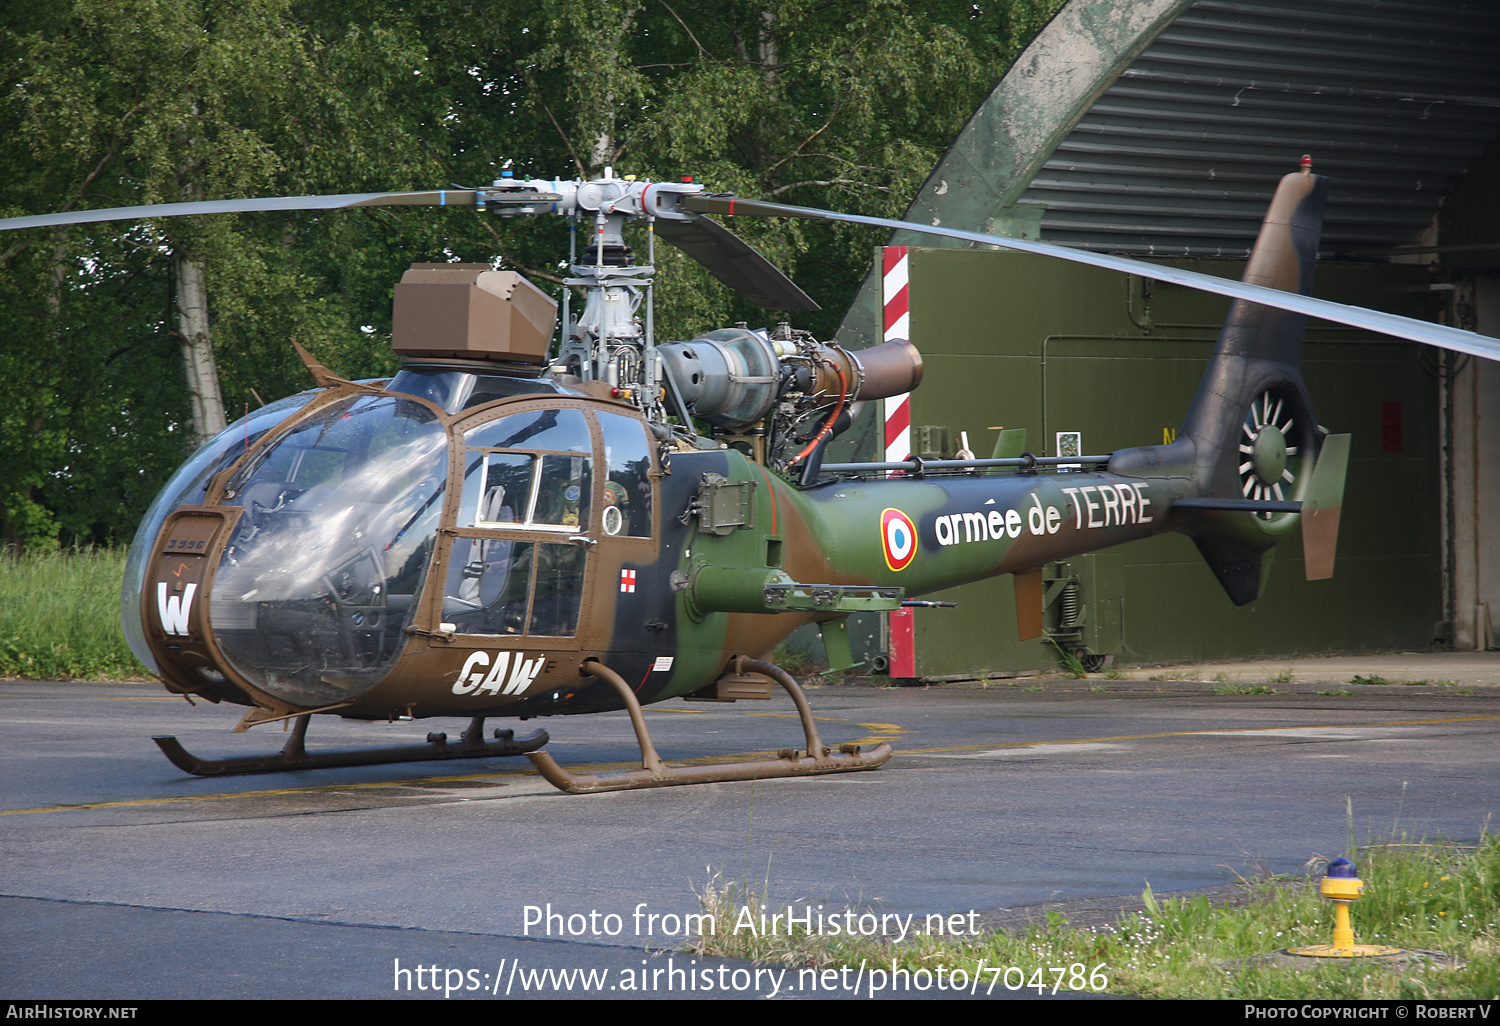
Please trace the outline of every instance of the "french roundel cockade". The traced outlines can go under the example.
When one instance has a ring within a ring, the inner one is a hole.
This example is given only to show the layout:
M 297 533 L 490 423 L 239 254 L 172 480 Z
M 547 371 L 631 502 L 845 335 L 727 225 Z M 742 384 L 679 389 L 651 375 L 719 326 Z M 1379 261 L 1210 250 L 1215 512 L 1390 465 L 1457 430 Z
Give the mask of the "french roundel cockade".
M 882 512 L 881 522 L 882 542 L 885 560 L 891 571 L 901 571 L 911 563 L 917 551 L 916 531 L 911 519 L 898 509 L 888 508 Z

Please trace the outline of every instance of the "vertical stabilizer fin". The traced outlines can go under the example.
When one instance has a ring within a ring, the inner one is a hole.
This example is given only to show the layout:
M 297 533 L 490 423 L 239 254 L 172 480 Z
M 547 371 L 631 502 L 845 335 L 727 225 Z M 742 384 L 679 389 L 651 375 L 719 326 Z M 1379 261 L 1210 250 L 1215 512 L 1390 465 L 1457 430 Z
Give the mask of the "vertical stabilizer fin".
M 1237 606 L 1245 605 L 1259 597 L 1269 573 L 1271 550 L 1253 548 L 1230 538 L 1199 534 L 1193 539 L 1199 551 L 1232 602 Z
M 1315 468 L 1302 501 L 1301 521 L 1306 580 L 1323 580 L 1333 577 L 1334 563 L 1349 449 L 1350 435 L 1331 435 L 1324 439 Z
M 1295 529 L 1299 520 L 1317 519 L 1311 537 L 1336 524 L 1337 513 L 1310 518 L 1293 504 L 1305 501 L 1315 473 L 1323 436 L 1300 370 L 1305 316 L 1241 299 L 1233 301 L 1208 367 L 1172 449 L 1191 460 L 1196 497 L 1179 505 L 1190 516 L 1180 529 L 1190 536 L 1233 603 L 1244 606 L 1261 595 L 1269 574 L 1272 548 Z M 1300 170 L 1281 178 L 1244 271 L 1243 282 L 1308 295 L 1311 289 L 1328 186 L 1327 178 L 1311 173 L 1311 160 L 1304 156 Z M 1314 541 L 1309 548 L 1308 573 L 1332 574 L 1332 534 L 1328 542 Z

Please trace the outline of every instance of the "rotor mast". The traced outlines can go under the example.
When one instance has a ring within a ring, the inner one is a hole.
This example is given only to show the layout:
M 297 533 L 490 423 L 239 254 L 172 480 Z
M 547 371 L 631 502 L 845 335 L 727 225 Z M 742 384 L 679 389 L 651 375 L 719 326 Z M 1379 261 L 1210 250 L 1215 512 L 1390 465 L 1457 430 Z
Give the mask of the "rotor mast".
M 703 192 L 703 186 L 689 182 L 663 183 L 637 180 L 633 175 L 616 178 L 613 168 L 606 167 L 601 177 L 587 181 L 516 179 L 507 170 L 485 195 L 484 205 L 502 216 L 544 213 L 563 214 L 570 221 L 569 274 L 563 285 L 587 291 L 582 312 L 574 319 L 570 295 L 564 296 L 562 336 L 556 364 L 582 380 L 601 380 L 628 393 L 642 407 L 653 412 L 660 408 L 653 310 L 655 219 L 694 220 L 696 216 L 677 209 L 681 196 Z M 645 263 L 636 263 L 622 233 L 627 223 L 645 220 L 648 240 Z M 578 234 L 584 224 L 593 231 L 579 253 Z

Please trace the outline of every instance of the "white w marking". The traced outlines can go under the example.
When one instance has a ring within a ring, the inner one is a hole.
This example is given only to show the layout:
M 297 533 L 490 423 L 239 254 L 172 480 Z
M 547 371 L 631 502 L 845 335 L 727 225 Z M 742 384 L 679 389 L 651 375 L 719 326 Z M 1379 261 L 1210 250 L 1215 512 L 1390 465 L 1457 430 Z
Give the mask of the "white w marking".
M 188 584 L 181 596 L 168 596 L 168 583 L 161 581 L 158 585 L 158 603 L 159 617 L 164 633 L 179 636 L 189 635 L 188 622 L 192 600 L 198 584 Z

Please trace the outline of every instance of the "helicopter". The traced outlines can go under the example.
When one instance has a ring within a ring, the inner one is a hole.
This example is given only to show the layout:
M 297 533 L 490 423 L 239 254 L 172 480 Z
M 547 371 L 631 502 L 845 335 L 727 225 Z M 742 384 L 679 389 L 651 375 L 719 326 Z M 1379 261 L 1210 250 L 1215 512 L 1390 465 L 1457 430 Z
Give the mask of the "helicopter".
M 1042 635 L 1044 563 L 1173 530 L 1189 535 L 1234 604 L 1254 601 L 1267 580 L 1269 549 L 1300 526 L 1309 580 L 1331 577 L 1350 437 L 1321 429 L 1299 370 L 1303 322 L 1309 315 L 1496 359 L 1500 341 L 1451 328 L 1314 299 L 1309 294 L 1328 182 L 1304 159 L 1278 186 L 1241 282 L 1039 242 L 712 194 L 702 184 L 617 178 L 497 180 L 490 189 L 213 201 L 11 218 L 0 229 L 207 213 L 394 205 L 470 205 L 503 217 L 563 215 L 573 228 L 561 306 L 519 274 L 482 264 L 414 264 L 395 287 L 392 344 L 404 365 L 389 381 L 346 381 L 297 348 L 317 387 L 257 409 L 202 446 L 173 476 L 142 520 L 127 559 L 121 621 L 132 650 L 171 693 L 249 707 L 236 729 L 291 720 L 291 736 L 277 755 L 216 759 L 194 757 L 173 736 L 154 739 L 173 764 L 196 776 L 524 754 L 550 783 L 569 793 L 870 770 L 890 760 L 891 746 L 823 745 L 804 692 L 767 654 L 798 627 L 817 624 L 833 667 L 853 666 L 845 620 L 852 613 L 928 604 L 916 596 L 1004 573 L 1014 576 L 1020 638 Z M 774 329 L 719 328 L 685 341 L 656 342 L 653 320 L 654 247 L 658 233 L 760 307 L 795 313 L 817 305 L 758 252 L 708 215 L 822 218 L 925 233 L 1093 264 L 1230 296 L 1234 302 L 1176 441 L 1109 453 L 832 464 L 822 458 L 858 404 L 899 396 L 921 384 L 922 357 L 906 339 L 851 351 L 780 322 Z M 733 764 L 667 767 L 652 745 L 641 707 L 673 698 L 714 701 L 769 698 L 775 685 L 789 693 L 803 722 L 804 747 Z M 592 713 L 627 709 L 641 750 L 641 768 L 602 775 L 567 771 L 544 750 L 548 732 L 484 731 L 486 719 Z M 359 750 L 307 751 L 304 736 L 314 713 L 361 719 L 468 718 L 459 740 L 430 732 L 425 743 Z M 638 264 L 622 233 L 630 221 L 646 224 L 646 261 Z

